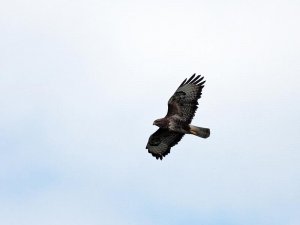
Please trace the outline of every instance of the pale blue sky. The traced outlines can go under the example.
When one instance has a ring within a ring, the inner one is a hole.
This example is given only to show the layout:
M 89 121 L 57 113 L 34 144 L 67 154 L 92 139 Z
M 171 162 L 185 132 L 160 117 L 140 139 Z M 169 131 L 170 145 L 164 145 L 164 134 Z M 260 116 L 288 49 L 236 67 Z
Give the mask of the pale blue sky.
M 19 1 L 1 2 L 0 13 L 0 145 L 0 224 L 11 225 L 167 225 L 198 224 L 213 225 L 300 225 L 300 194 L 300 104 L 300 60 L 299 1 L 150 1 L 70 1 L 66 0 L 40 1 L 35 0 Z M 164 116 L 167 109 L 167 101 L 181 81 L 194 73 L 203 74 L 207 81 L 193 124 L 211 128 L 211 137 L 206 140 L 187 135 L 162 162 L 149 155 L 145 148 L 149 135 L 157 129 L 152 124 L 154 119 Z

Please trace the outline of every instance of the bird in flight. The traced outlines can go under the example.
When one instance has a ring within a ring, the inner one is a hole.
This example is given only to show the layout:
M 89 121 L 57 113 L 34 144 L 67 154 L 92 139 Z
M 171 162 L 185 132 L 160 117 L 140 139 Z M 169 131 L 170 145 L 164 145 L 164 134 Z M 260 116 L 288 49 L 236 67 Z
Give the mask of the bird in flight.
M 193 74 L 188 80 L 186 79 L 182 82 L 175 92 L 171 97 L 168 102 L 168 110 L 167 115 L 163 118 L 156 120 L 152 123 L 160 128 L 150 136 L 146 148 L 151 154 L 158 159 L 163 159 L 166 155 L 170 153 L 170 149 L 180 141 L 185 134 L 192 134 L 199 137 L 204 138 L 208 138 L 210 135 L 210 129 L 196 126 L 190 124 L 193 118 L 198 107 L 198 100 L 201 96 L 205 81 L 203 76 L 199 75 Z

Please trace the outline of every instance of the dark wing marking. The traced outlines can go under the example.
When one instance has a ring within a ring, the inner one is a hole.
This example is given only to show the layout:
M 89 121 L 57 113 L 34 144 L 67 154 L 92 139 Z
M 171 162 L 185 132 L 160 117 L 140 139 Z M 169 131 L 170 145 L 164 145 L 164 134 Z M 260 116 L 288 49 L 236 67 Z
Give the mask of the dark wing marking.
M 186 79 L 182 82 L 176 91 L 170 99 L 169 98 L 168 105 L 168 111 L 167 116 L 177 115 L 181 117 L 181 119 L 189 124 L 192 120 L 198 107 L 198 100 L 201 96 L 205 81 L 204 82 L 204 77 L 200 75 L 196 76 L 196 74 L 193 74 L 188 80 Z
M 169 153 L 170 153 L 170 149 L 180 141 L 184 135 L 183 133 L 179 133 L 160 128 L 157 131 L 150 136 L 147 144 L 146 149 L 148 149 L 148 152 L 152 154 L 157 159 L 161 159 Z

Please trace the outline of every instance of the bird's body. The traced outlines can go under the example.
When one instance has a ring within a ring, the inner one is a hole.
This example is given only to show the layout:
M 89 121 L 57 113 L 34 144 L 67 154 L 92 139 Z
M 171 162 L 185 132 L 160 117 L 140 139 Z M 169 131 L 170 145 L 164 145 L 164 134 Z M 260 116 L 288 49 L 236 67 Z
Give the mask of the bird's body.
M 192 134 L 203 138 L 207 138 L 210 134 L 210 130 L 207 128 L 198 127 L 190 124 L 193 118 L 198 107 L 198 102 L 197 101 L 201 96 L 205 81 L 201 81 L 204 79 L 199 75 L 195 77 L 195 74 L 189 78 L 184 80 L 173 95 L 168 102 L 168 110 L 167 115 L 163 118 L 155 120 L 153 124 L 159 127 L 157 131 L 151 135 L 148 141 L 146 148 L 152 155 L 158 159 L 161 159 L 170 152 L 171 147 L 177 144 L 185 134 Z
M 188 133 L 189 129 L 189 128 L 186 123 L 186 122 L 182 120 L 179 116 L 175 115 L 172 116 L 163 118 L 155 120 L 153 124 L 161 128 L 168 129 L 171 131 L 182 133 Z

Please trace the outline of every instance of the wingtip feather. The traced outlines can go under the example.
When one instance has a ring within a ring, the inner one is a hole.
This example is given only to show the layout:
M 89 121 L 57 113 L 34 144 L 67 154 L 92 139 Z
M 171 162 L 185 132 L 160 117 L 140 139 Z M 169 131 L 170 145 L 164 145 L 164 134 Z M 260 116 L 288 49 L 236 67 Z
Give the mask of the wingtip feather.
M 195 77 L 190 83 L 194 83 L 193 84 L 197 83 L 199 78 L 200 78 L 201 75 L 199 75 Z
M 183 86 L 185 83 L 187 79 L 187 77 L 180 85 L 179 87 Z
M 195 73 L 187 80 L 186 84 L 187 84 L 191 82 L 191 80 L 193 80 L 196 74 Z

